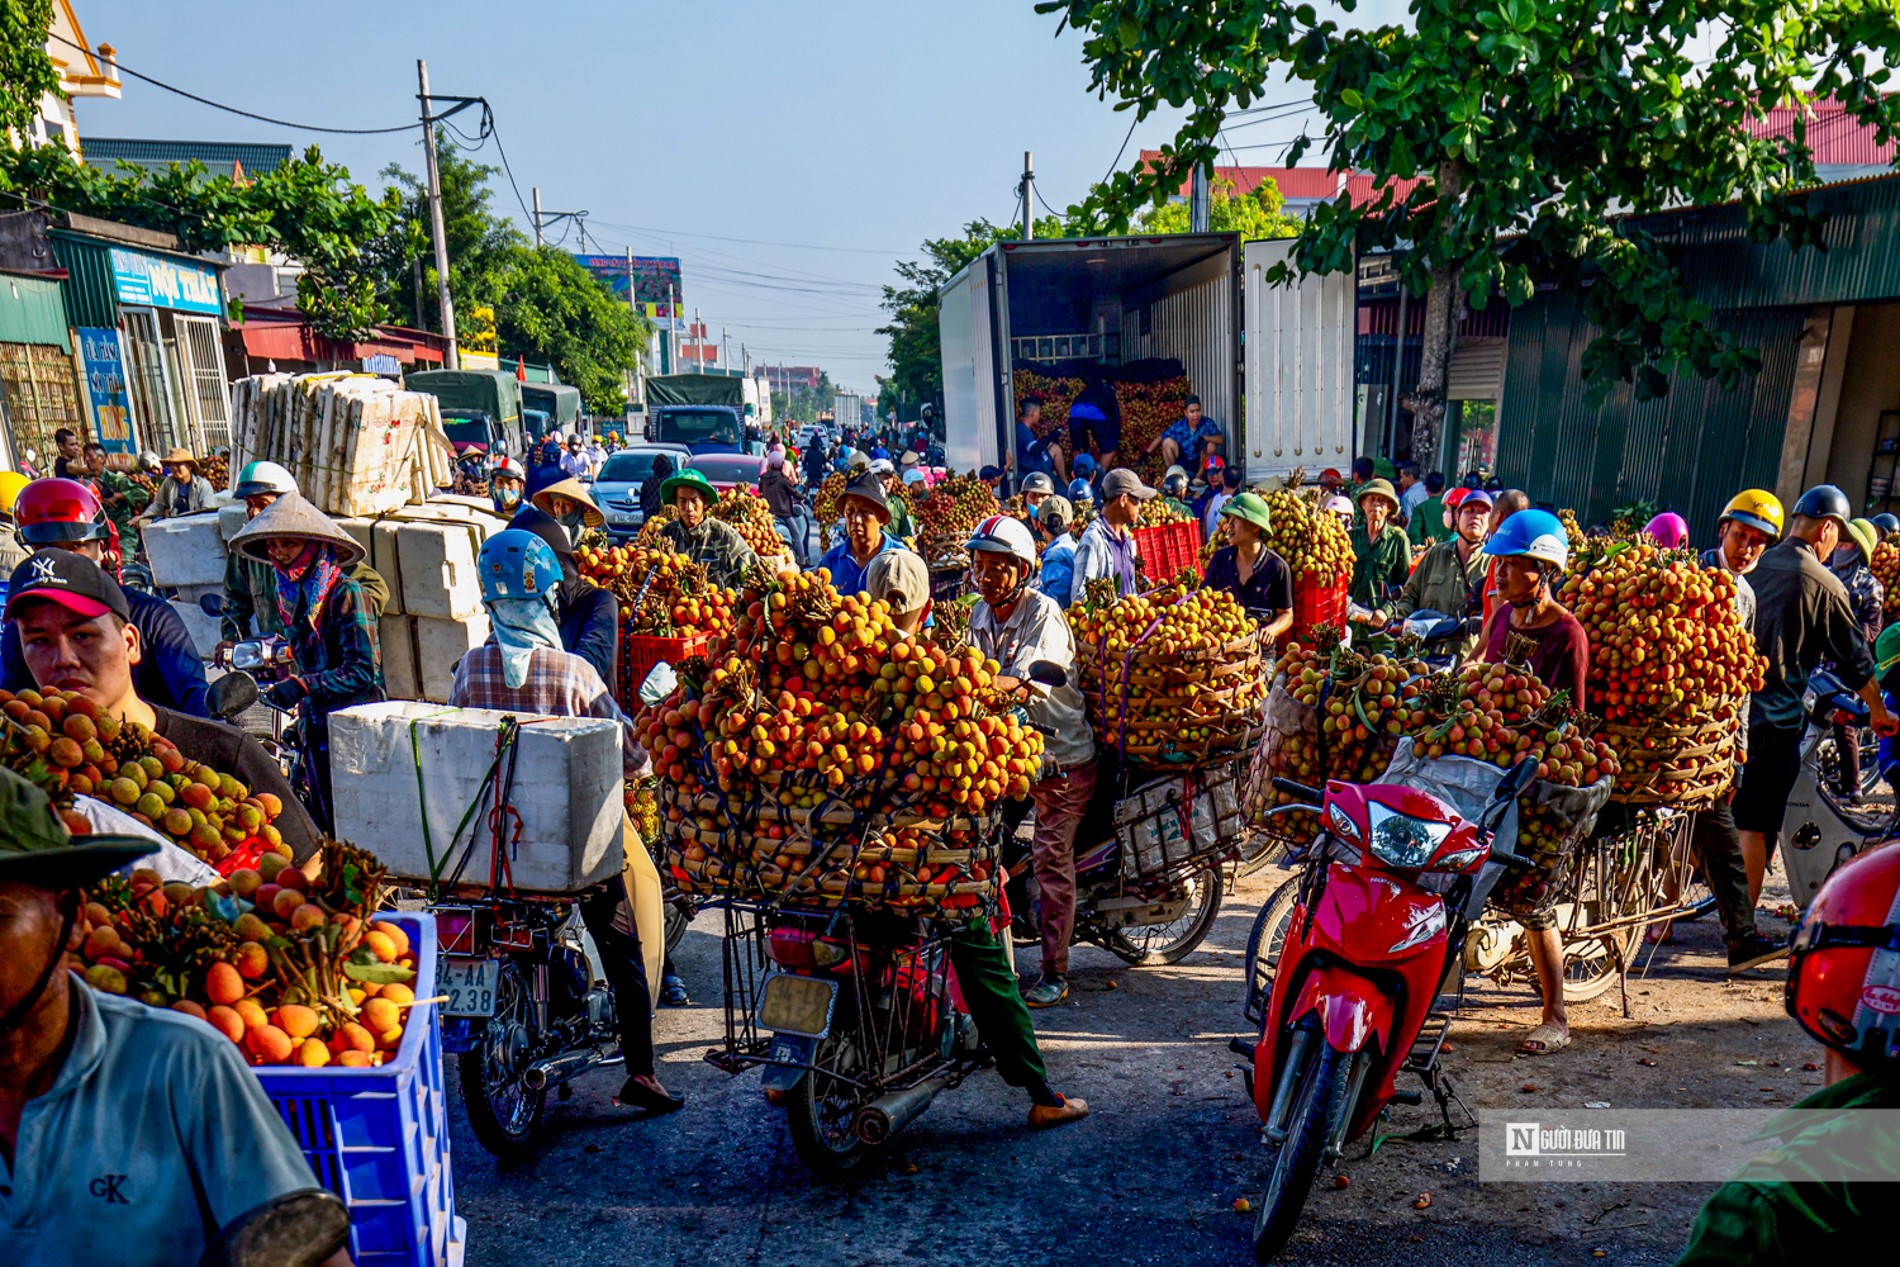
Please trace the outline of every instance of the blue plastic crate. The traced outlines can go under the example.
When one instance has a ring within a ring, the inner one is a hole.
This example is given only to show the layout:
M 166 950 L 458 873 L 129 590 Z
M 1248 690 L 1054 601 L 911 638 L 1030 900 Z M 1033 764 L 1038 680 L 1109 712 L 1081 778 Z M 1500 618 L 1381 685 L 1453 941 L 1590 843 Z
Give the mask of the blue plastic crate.
M 358 1267 L 456 1267 L 461 1263 L 466 1225 L 454 1212 L 440 1019 L 435 1006 L 425 1006 L 421 1025 L 412 1014 L 397 1051 L 379 1067 L 366 1069 L 265 1067 L 255 1070 L 268 1095 L 297 1140 L 319 1182 L 339 1195 L 351 1212 L 351 1254 Z M 383 912 L 376 917 L 404 928 L 416 953 L 416 994 L 425 998 L 434 991 L 436 935 L 433 915 L 427 912 Z

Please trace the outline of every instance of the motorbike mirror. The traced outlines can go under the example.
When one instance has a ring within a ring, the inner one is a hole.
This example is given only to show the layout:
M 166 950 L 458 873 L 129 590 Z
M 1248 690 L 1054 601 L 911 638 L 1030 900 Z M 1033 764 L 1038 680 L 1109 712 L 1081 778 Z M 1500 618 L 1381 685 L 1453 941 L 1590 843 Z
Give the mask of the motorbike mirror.
M 210 715 L 221 720 L 229 721 L 258 703 L 259 693 L 256 681 L 247 673 L 235 670 L 222 675 L 209 685 L 206 695 L 206 706 Z
M 661 661 L 651 670 L 639 688 L 639 697 L 644 704 L 653 705 L 662 701 L 676 689 L 678 682 L 677 676 L 670 664 Z
M 1068 685 L 1068 673 L 1060 664 L 1046 660 L 1031 662 L 1028 671 L 1029 680 L 1043 686 L 1058 688 Z
M 1526 756 L 1500 780 L 1495 796 L 1499 801 L 1515 801 L 1525 792 L 1536 777 L 1537 763 L 1533 758 Z
M 198 605 L 204 614 L 215 617 L 222 615 L 223 601 L 221 592 L 214 591 L 202 595 L 198 601 Z
M 243 1213 L 226 1225 L 205 1248 L 198 1267 L 316 1267 L 345 1246 L 349 1236 L 350 1219 L 347 1207 L 333 1192 L 314 1188 L 279 1195 Z

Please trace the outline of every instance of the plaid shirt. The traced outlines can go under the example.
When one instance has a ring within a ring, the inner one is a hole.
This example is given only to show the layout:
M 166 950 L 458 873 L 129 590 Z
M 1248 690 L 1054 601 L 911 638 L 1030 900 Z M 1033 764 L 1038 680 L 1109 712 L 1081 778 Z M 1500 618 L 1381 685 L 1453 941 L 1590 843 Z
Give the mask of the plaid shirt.
M 633 777 L 647 764 L 647 755 L 635 737 L 633 724 L 620 708 L 597 672 L 587 661 L 571 653 L 543 647 L 532 648 L 527 676 L 519 688 L 509 688 L 504 679 L 500 647 L 493 640 L 468 652 L 458 666 L 448 699 L 450 706 L 546 716 L 594 717 L 617 721 L 622 729 L 623 764 L 628 777 Z
M 378 633 L 378 619 L 358 584 L 346 576 L 328 594 L 316 629 L 302 617 L 287 634 L 297 663 L 294 681 L 300 683 L 312 706 L 307 711 L 320 719 L 335 710 L 385 699 Z
M 737 531 L 725 522 L 707 517 L 690 530 L 681 520 L 670 521 L 659 532 L 659 536 L 670 548 L 707 567 L 709 583 L 724 588 L 738 588 L 745 572 L 758 561 L 756 554 Z

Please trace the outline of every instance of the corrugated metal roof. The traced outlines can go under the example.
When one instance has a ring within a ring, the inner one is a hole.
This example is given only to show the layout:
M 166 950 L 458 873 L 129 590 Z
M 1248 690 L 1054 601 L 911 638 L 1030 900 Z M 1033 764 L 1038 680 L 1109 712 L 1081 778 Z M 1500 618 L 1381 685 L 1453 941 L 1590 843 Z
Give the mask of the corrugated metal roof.
M 1765 117 L 1751 122 L 1750 133 L 1759 138 L 1791 139 L 1795 122 L 1804 115 L 1807 122 L 1805 139 L 1818 166 L 1892 164 L 1896 147 L 1893 143 L 1880 144 L 1873 129 L 1866 127 L 1837 100 L 1820 100 L 1800 106 L 1777 107 L 1768 111 Z
M 1620 383 L 1599 406 L 1588 404 L 1581 372 L 1583 351 L 1598 332 L 1570 295 L 1540 295 L 1515 311 L 1499 414 L 1498 473 L 1507 485 L 1524 488 L 1533 498 L 1576 509 L 1586 524 L 1606 519 L 1612 507 L 1639 499 L 1655 499 L 1688 518 L 1699 540 L 1708 537 L 1725 501 L 1740 487 L 1774 487 L 1806 314 L 1796 309 L 1759 309 L 1719 314 L 1714 323 L 1762 352 L 1762 369 L 1730 390 L 1691 374 L 1672 378 L 1670 390 L 1662 399 L 1636 404 L 1631 387 Z
M 69 320 L 74 326 L 110 328 L 118 323 L 117 291 L 110 260 L 111 243 L 54 229 L 48 234 L 60 263 L 68 272 L 68 278 L 61 284 Z
M 1678 210 L 1639 218 L 1632 222 L 1678 250 L 1682 273 L 1696 299 L 1718 309 L 1860 302 L 1900 298 L 1900 253 L 1893 246 L 1900 238 L 1900 174 L 1823 187 L 1797 196 L 1823 218 L 1820 246 L 1793 250 L 1783 239 L 1765 244 L 1749 241 L 1743 209 L 1736 205 Z
M 0 343 L 27 343 L 57 346 L 70 353 L 71 346 L 65 307 L 61 295 L 61 283 L 57 280 L 26 276 L 10 272 L 0 276 Z
M 120 158 L 143 167 L 161 169 L 170 164 L 197 160 L 214 174 L 256 176 L 272 171 L 291 159 L 292 146 L 257 143 L 106 138 L 83 135 L 81 139 L 81 158 L 89 165 L 110 170 Z

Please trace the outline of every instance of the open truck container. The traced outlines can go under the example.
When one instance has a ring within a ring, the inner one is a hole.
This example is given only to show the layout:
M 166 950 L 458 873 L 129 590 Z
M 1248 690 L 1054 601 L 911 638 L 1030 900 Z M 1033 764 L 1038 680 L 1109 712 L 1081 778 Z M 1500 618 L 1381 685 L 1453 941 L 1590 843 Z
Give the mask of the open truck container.
M 1241 360 L 1241 246 L 1236 234 L 1208 233 L 1000 242 L 985 251 L 940 288 L 940 337 L 945 399 L 946 458 L 950 467 L 966 471 L 997 463 L 1010 448 L 1014 418 L 1013 366 L 1090 359 L 1110 366 L 1154 357 L 1178 360 L 1207 414 L 1227 429 L 1229 454 L 1240 452 Z
M 1351 270 L 1274 287 L 1265 281 L 1267 271 L 1290 254 L 1291 240 L 1240 242 L 1235 234 L 1197 234 L 1006 242 L 994 245 L 946 283 L 939 292 L 947 458 L 960 471 L 998 463 L 1014 432 L 1013 366 L 1089 359 L 1113 366 L 1150 357 L 1178 360 L 1205 409 L 1228 433 L 1227 455 L 1254 480 L 1302 466 L 1311 478 L 1326 467 L 1347 468 L 1355 451 L 1357 401 L 1354 361 L 1357 316 L 1355 278 Z

